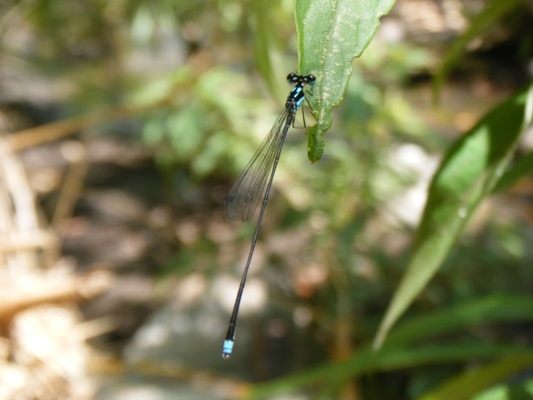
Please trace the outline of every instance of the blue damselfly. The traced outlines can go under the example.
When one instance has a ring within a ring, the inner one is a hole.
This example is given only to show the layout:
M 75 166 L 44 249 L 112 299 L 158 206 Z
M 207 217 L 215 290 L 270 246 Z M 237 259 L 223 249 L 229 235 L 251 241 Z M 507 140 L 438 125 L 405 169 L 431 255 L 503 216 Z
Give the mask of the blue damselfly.
M 316 83 L 316 78 L 313 74 L 303 75 L 292 73 L 287 76 L 288 82 L 295 85 L 288 95 L 283 112 L 279 115 L 270 132 L 260 146 L 227 196 L 224 211 L 224 218 L 230 220 L 239 218 L 246 222 L 251 219 L 261 199 L 263 200 L 245 267 L 242 276 L 223 346 L 223 358 L 229 358 L 233 349 L 238 312 L 248 272 L 257 240 L 261 224 L 269 197 L 273 180 L 282 149 L 289 127 L 294 124 L 295 114 L 300 108 L 305 98 L 304 86 L 308 84 L 312 86 Z

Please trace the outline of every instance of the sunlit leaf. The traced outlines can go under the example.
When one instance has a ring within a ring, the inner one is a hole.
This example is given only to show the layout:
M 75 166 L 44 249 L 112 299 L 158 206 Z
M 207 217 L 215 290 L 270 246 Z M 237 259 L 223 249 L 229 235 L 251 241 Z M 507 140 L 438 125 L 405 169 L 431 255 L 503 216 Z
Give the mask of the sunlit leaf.
M 525 354 L 520 354 L 509 357 L 504 357 L 495 362 L 461 374 L 446 382 L 430 392 L 421 397 L 420 400 L 446 400 L 450 399 L 459 400 L 471 400 L 473 396 L 494 385 L 510 378 L 514 375 L 524 370 L 529 369 L 533 362 L 533 354 L 529 353 Z
M 533 379 L 527 379 L 517 383 L 509 381 L 490 388 L 485 391 L 481 394 L 471 398 L 471 400 L 529 400 L 533 399 Z
M 449 150 L 432 180 L 424 212 L 415 237 L 413 252 L 408 268 L 390 304 L 375 341 L 375 346 L 380 347 L 387 333 L 395 322 L 437 271 L 483 198 L 491 192 L 497 180 L 502 174 L 516 146 L 522 131 L 526 94 L 522 93 L 509 99 L 492 111 L 467 133 Z
M 299 49 L 299 73 L 304 74 L 313 73 L 317 78 L 317 82 L 312 90 L 313 94 L 310 98 L 317 124 L 308 129 L 308 157 L 311 162 L 317 162 L 323 154 L 325 144 L 323 135 L 330 128 L 333 117 L 333 108 L 337 107 L 342 100 L 352 69 L 351 63 L 353 59 L 359 56 L 368 45 L 379 25 L 379 19 L 389 11 L 395 0 L 296 0 L 296 21 L 298 33 Z

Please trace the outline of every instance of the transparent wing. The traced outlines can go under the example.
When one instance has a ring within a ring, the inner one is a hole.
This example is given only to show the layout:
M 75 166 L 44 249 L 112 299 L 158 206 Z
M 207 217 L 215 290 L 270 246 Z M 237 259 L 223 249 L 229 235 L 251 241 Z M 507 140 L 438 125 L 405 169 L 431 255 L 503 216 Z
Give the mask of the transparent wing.
M 269 181 L 269 177 L 276 160 L 280 153 L 289 127 L 295 116 L 285 109 L 278 117 L 271 130 L 254 155 L 229 193 L 225 201 L 224 214 L 225 219 L 230 220 L 240 218 L 244 221 L 251 219 L 259 203 L 263 198 Z

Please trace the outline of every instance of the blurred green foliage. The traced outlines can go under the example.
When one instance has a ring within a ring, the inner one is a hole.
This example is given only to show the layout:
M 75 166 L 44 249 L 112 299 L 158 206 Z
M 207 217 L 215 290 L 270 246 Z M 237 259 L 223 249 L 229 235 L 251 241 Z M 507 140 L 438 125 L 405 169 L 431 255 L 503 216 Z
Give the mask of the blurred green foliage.
M 304 130 L 292 129 L 282 155 L 262 241 L 279 235 L 304 242 L 298 249 L 267 255 L 267 263 L 290 284 L 276 284 L 272 291 L 289 292 L 295 298 L 293 306 L 303 305 L 313 310 L 314 329 L 328 353 L 336 353 L 341 346 L 336 337 L 339 321 L 348 321 L 350 328 L 350 348 L 341 355 L 342 365 L 325 358 L 317 368 L 257 388 L 258 395 L 314 385 L 333 399 L 356 378 L 376 374 L 378 382 L 361 379 L 359 388 L 365 399 L 381 399 L 384 392 L 403 393 L 398 398 L 439 398 L 464 385 L 478 393 L 497 382 L 503 382 L 525 366 L 522 359 L 508 361 L 509 370 L 496 368 L 508 357 L 531 356 L 531 321 L 530 308 L 533 258 L 530 223 L 509 208 L 501 213 L 492 212 L 506 205 L 503 191 L 475 229 L 465 230 L 455 250 L 446 249 L 447 258 L 439 273 L 414 303 L 403 324 L 393 331 L 381 354 L 373 353 L 370 345 L 388 303 L 408 263 L 415 224 L 398 214 L 397 205 L 410 215 L 420 211 L 404 198 L 454 139 L 447 134 L 450 129 L 457 134 L 453 121 L 443 121 L 427 107 L 419 109 L 414 101 L 418 87 L 412 84 L 413 78 L 431 74 L 444 55 L 406 40 L 391 43 L 378 36 L 352 66 L 349 82 L 340 82 L 340 97 L 344 96 L 327 137 L 327 145 L 321 161 L 311 166 L 307 158 Z M 279 113 L 288 90 L 284 77 L 296 69 L 298 44 L 291 1 L 261 1 L 229 0 L 184 2 L 179 0 L 146 1 L 52 0 L 0 3 L 2 45 L 0 55 L 26 72 L 58 83 L 67 81 L 70 88 L 62 99 L 67 113 L 80 114 L 103 108 L 123 107 L 144 110 L 131 115 L 137 126 L 124 139 L 139 142 L 151 150 L 163 174 L 182 177 L 175 189 L 181 199 L 191 187 L 227 186 L 244 167 Z M 208 237 L 182 245 L 177 255 L 168 261 L 168 269 L 183 274 L 198 268 L 211 275 L 219 272 L 220 248 Z M 327 278 L 309 287 L 309 295 L 297 297 L 298 285 L 293 275 L 317 266 Z M 527 154 L 496 186 L 495 191 L 502 191 L 531 171 L 531 154 Z M 495 380 L 464 376 L 471 366 L 501 371 Z M 238 245 L 244 249 L 250 242 L 249 226 L 238 231 Z M 493 392 L 518 390 L 517 385 L 503 384 Z M 479 36 L 490 28 L 484 25 L 474 31 Z M 457 49 L 447 57 L 458 63 Z M 429 94 L 429 82 L 423 80 L 421 86 Z M 530 381 L 519 389 L 530 393 Z M 517 298 L 491 295 L 496 293 L 513 294 Z M 380 381 L 385 374 L 398 378 L 389 380 Z M 486 395 L 478 399 L 509 398 Z M 100 127 L 98 134 L 110 131 Z

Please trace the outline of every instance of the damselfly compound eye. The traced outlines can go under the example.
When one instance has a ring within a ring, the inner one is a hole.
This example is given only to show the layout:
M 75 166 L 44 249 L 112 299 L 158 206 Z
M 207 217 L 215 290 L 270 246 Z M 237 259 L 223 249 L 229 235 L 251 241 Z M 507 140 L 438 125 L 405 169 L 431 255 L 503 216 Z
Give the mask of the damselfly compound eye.
M 315 84 L 316 82 L 316 77 L 312 74 L 310 74 L 304 77 L 306 83 L 310 84 L 311 86 Z
M 294 73 L 290 73 L 287 77 L 288 84 L 289 83 L 297 83 L 299 80 L 299 75 L 298 75 Z

